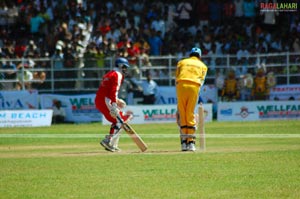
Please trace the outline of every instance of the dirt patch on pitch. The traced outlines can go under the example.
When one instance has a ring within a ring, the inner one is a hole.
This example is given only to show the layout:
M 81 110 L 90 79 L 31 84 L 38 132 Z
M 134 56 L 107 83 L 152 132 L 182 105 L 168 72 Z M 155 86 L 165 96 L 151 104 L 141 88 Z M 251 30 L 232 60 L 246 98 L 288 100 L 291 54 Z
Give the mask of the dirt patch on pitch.
M 149 149 L 149 150 L 145 152 L 141 152 L 137 149 L 138 150 L 124 150 L 120 152 L 116 152 L 112 153 L 101 148 L 93 148 L 92 150 L 90 145 L 83 146 L 81 145 L 67 145 L 65 146 L 61 145 L 58 146 L 46 146 L 40 147 L 36 146 L 30 147 L 28 146 L 24 147 L 18 147 L 17 146 L 18 150 L 5 150 L 1 149 L 0 158 L 39 158 L 52 157 L 56 158 L 63 157 L 87 157 L 98 156 L 121 155 L 156 155 L 189 154 L 198 154 L 221 153 L 228 153 L 251 152 L 278 151 L 289 151 L 300 150 L 300 146 L 294 146 L 296 145 L 291 146 L 273 147 L 263 147 L 243 148 L 239 147 L 225 148 L 210 148 L 205 151 L 198 150 L 194 152 L 183 152 L 179 150 L 153 150 Z M 40 151 L 36 149 L 51 149 L 55 150 L 60 149 L 70 149 L 70 151 Z M 20 148 L 27 149 L 22 151 Z M 80 151 L 71 151 L 76 149 Z
M 29 146 L 31 145 L 23 146 L 0 146 L 0 150 L 1 152 L 6 151 L 21 151 L 38 150 L 46 150 L 63 149 L 70 149 L 87 148 L 91 148 L 91 145 L 85 145 L 80 144 L 76 145 L 41 145 Z

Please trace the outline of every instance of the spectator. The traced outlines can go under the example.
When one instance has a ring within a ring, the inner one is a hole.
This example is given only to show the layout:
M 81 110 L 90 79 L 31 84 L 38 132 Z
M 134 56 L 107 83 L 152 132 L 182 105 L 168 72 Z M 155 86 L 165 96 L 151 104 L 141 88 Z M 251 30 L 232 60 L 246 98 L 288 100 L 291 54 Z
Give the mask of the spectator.
M 292 46 L 293 51 L 299 53 L 300 51 L 300 42 L 299 38 L 295 38 L 293 41 Z
M 64 66 L 64 54 L 62 50 L 62 46 L 57 44 L 55 52 L 52 57 L 53 61 L 54 77 L 56 80 L 54 86 L 56 89 L 60 89 L 64 87 L 63 81 L 61 79 L 65 77 L 64 70 L 63 72 Z
M 256 15 L 256 9 L 255 4 L 253 0 L 245 0 L 243 3 L 244 17 L 250 19 L 252 21 L 254 21 L 254 19 Z
M 127 52 L 128 60 L 130 64 L 130 65 L 134 67 L 136 66 L 137 68 L 137 64 L 139 63 L 137 63 L 139 55 L 140 55 L 140 47 L 139 49 L 136 45 L 135 46 L 131 40 L 127 46 L 126 45 L 127 49 L 126 48 Z
M 56 40 L 59 40 L 65 43 L 67 43 L 71 41 L 73 36 L 71 32 L 70 33 L 68 27 L 67 23 L 63 23 L 59 26 L 58 31 L 58 32 L 56 36 Z
M 240 90 L 239 88 L 240 94 L 240 100 L 245 101 L 250 101 L 251 99 L 251 94 L 253 86 L 253 77 L 251 73 L 249 72 L 245 74 L 241 76 L 240 75 L 239 84 Z
M 278 11 L 274 10 L 270 11 L 264 11 L 262 12 L 261 10 L 260 15 L 264 16 L 263 17 L 263 21 L 262 23 L 264 28 L 265 28 L 269 31 L 267 32 L 272 32 L 272 34 L 275 30 L 276 32 L 276 25 L 277 21 L 276 20 L 276 16 L 277 18 L 279 14 Z M 270 1 L 268 2 L 273 3 L 273 1 Z
M 68 29 L 74 37 L 80 32 L 79 29 L 80 24 L 88 26 L 86 22 L 89 20 L 101 22 L 95 30 L 89 29 L 94 34 L 107 19 L 111 26 L 115 26 L 115 30 L 124 33 L 132 26 L 139 26 L 139 29 L 136 33 L 144 38 L 148 40 L 150 24 L 146 16 L 140 15 L 142 9 L 144 13 L 149 13 L 150 19 L 154 16 L 168 16 L 167 24 L 173 24 L 172 19 L 177 5 L 170 1 L 158 4 L 148 3 L 146 6 L 136 1 L 130 0 L 125 3 L 134 5 L 134 12 L 133 16 L 127 16 L 131 20 L 126 21 L 123 17 L 130 13 L 128 8 L 124 7 L 125 2 L 115 4 L 111 1 L 107 3 L 108 8 L 96 2 L 88 6 L 84 2 L 81 6 L 78 2 L 69 3 L 68 6 L 62 4 L 58 4 L 54 1 L 41 1 L 36 8 L 33 3 L 25 1 L 20 4 L 9 2 L 10 7 L 19 9 L 15 23 L 6 28 L 11 34 L 5 36 L 14 43 L 14 39 L 18 37 L 19 42 L 24 43 L 23 39 L 27 40 L 30 29 L 29 23 L 26 19 L 35 18 L 29 15 L 35 12 L 39 13 L 38 9 L 40 9 L 40 17 L 47 21 L 41 23 L 37 34 L 40 35 L 41 27 L 46 40 L 45 42 L 37 43 L 36 38 L 32 38 L 39 49 L 47 49 L 51 57 L 54 53 L 56 40 L 53 41 L 53 35 L 48 33 L 54 33 L 57 25 L 64 23 L 68 24 Z M 245 15 L 250 21 L 256 25 L 253 19 L 258 17 L 256 12 L 257 8 L 254 3 L 256 1 L 244 0 L 234 0 L 235 10 L 235 17 L 241 20 L 234 20 L 227 29 L 234 27 L 238 27 L 245 21 L 241 17 Z M 195 15 L 199 14 L 201 16 L 194 17 L 195 21 L 187 26 L 186 28 L 197 25 L 197 18 L 211 14 L 210 9 L 205 9 L 205 7 L 212 3 L 217 3 L 221 5 L 219 0 L 209 1 L 201 0 L 193 5 Z M 299 20 L 296 16 L 297 12 L 290 12 L 286 18 L 285 13 L 280 13 L 282 21 L 286 19 L 289 27 L 281 26 L 278 30 L 282 29 L 291 32 L 295 30 L 297 32 L 300 26 Z M 178 31 L 169 31 L 176 29 L 176 25 L 171 28 L 166 29 L 168 40 L 164 40 L 164 49 L 168 49 L 173 39 L 177 39 L 179 46 L 183 43 L 184 34 L 177 36 Z M 218 11 L 219 15 L 224 15 L 229 12 L 224 11 L 219 12 L 219 5 L 212 10 L 212 12 Z M 172 49 L 161 51 L 161 54 L 170 54 Z M 210 26 L 213 31 L 219 29 L 219 26 Z M 213 19 L 208 19 L 207 24 L 215 23 Z M 281 42 L 287 44 L 286 38 Z M 274 14 L 274 12 L 263 13 L 265 14 Z M 61 14 L 66 12 L 66 18 Z M 114 36 L 115 42 L 119 41 L 115 39 L 119 36 Z M 192 1 L 183 1 L 179 3 L 189 2 L 188 3 Z M 200 22 L 200 27 L 203 27 L 202 22 Z M 249 11 L 253 14 L 249 17 Z M 47 24 L 48 28 L 42 25 Z M 248 9 L 243 10 L 243 6 Z M 192 36 L 194 40 L 197 37 Z M 286 44 L 283 50 L 286 50 Z M 18 50 L 18 56 L 21 54 Z M 101 16 L 110 16 L 108 17 L 100 17 Z M 152 12 L 148 11 L 152 8 Z M 229 9 L 230 13 L 233 9 Z M 274 27 L 278 27 L 277 23 Z M 272 41 L 268 41 L 269 45 Z M 49 30 L 47 33 L 45 29 Z M 248 29 L 247 33 L 249 37 Z
M 63 49 L 70 43 L 77 43 L 80 35 L 85 37 L 80 39 L 83 47 L 83 54 L 88 43 L 96 41 L 98 47 L 103 48 L 105 56 L 116 56 L 115 43 L 120 42 L 120 34 L 128 34 L 128 38 L 131 42 L 136 43 L 138 38 L 142 38 L 151 44 L 148 55 L 152 56 L 161 55 L 175 55 L 179 51 L 181 46 L 187 45 L 186 42 L 190 43 L 203 49 L 203 54 L 209 53 L 210 48 L 207 52 L 203 46 L 207 46 L 212 45 L 221 37 L 224 41 L 222 48 L 223 54 L 236 54 L 240 47 L 240 43 L 247 43 L 249 54 L 258 53 L 283 52 L 291 50 L 299 53 L 299 39 L 300 25 L 298 12 L 280 12 L 280 19 L 275 12 L 263 13 L 263 17 L 258 15 L 256 4 L 263 1 L 243 0 L 233 0 L 235 7 L 235 18 L 229 26 L 223 26 L 215 21 L 222 21 L 218 15 L 217 20 L 208 18 L 211 14 L 222 15 L 231 14 L 232 7 L 227 11 L 218 9 L 224 1 L 217 0 L 207 1 L 205 0 L 193 1 L 191 17 L 194 21 L 190 20 L 191 23 L 184 27 L 184 32 L 188 30 L 192 32 L 188 37 L 179 30 L 183 28 L 174 22 L 173 18 L 175 14 L 177 3 L 192 2 L 191 0 L 174 2 L 169 0 L 156 3 L 145 1 L 145 4 L 135 0 L 129 0 L 116 3 L 108 0 L 107 9 L 105 4 L 101 5 L 98 1 L 93 2 L 88 6 L 85 0 L 81 4 L 76 1 L 71 1 L 67 4 L 60 4 L 55 1 L 36 1 L 37 5 L 32 1 L 22 1 L 22 4 L 15 1 L 9 1 L 9 8 L 14 8 L 14 19 L 9 22 L 4 22 L 0 28 L 0 43 L 1 53 L 10 57 L 8 58 L 23 57 L 26 44 L 32 40 L 40 54 L 48 53 L 51 58 L 56 52 L 56 42 L 60 40 L 64 42 L 62 53 L 66 55 L 66 50 Z M 159 35 L 150 33 L 151 26 L 150 19 L 154 19 L 154 16 L 163 16 L 169 18 L 162 18 L 167 25 L 164 39 Z M 105 34 L 100 34 L 100 28 L 105 22 L 109 22 L 111 30 Z M 29 20 L 34 20 L 36 14 L 43 18 L 44 22 L 38 21 L 39 25 L 32 26 Z M 276 20 L 270 29 L 264 24 L 264 20 L 271 22 Z M 281 48 L 274 36 L 278 35 L 282 33 L 281 40 Z M 82 58 L 73 48 L 72 52 L 76 59 Z M 97 30 L 99 33 L 96 38 L 89 39 L 89 34 L 96 35 Z M 207 43 L 206 39 L 206 35 L 210 35 L 211 44 Z M 210 4 L 219 4 L 211 9 L 207 9 Z M 130 8 L 123 5 L 133 5 L 134 11 L 130 11 Z M 76 61 L 77 66 L 82 66 L 82 62 Z M 31 37 L 31 28 L 35 29 L 33 32 L 34 37 Z M 93 25 L 98 25 L 97 28 L 93 29 Z M 202 21 L 208 26 L 201 25 Z M 198 21 L 200 21 L 200 29 L 198 26 Z M 67 28 L 62 24 L 68 24 Z M 65 35 L 65 29 L 69 32 Z M 246 36 L 243 29 L 246 29 Z M 217 45 L 217 52 L 220 52 Z M 257 47 L 255 52 L 253 47 Z M 53 62 L 55 66 L 58 62 Z M 70 77 L 69 71 L 67 76 Z M 127 19 L 123 17 L 127 15 Z M 4 21 L 0 19 L 0 23 Z M 33 54 L 30 52 L 25 54 Z M 43 39 L 39 41 L 38 38 Z
M 2 53 L 8 58 L 12 58 L 16 56 L 14 56 L 15 54 L 15 50 L 14 45 L 12 40 L 6 39 L 8 40 L 5 40 L 3 41 L 4 45 L 2 49 Z
M 64 123 L 65 121 L 66 114 L 64 109 L 62 107 L 61 101 L 57 100 L 53 100 L 53 111 L 52 120 L 52 124 L 57 124 Z
M 25 52 L 27 47 L 26 44 L 27 43 L 26 39 L 22 38 L 19 38 L 17 39 L 16 40 L 14 53 L 14 57 L 20 58 L 24 56 L 24 52 Z
M 176 54 L 176 58 L 178 61 L 184 58 L 188 57 L 189 52 L 185 46 L 181 46 L 180 49 Z
M 40 34 L 40 30 L 43 23 L 45 23 L 45 21 L 42 17 L 38 15 L 38 11 L 35 7 L 34 9 L 33 7 L 32 16 L 30 19 L 30 31 L 33 37 L 38 37 L 42 36 Z
M 49 18 L 54 16 L 49 16 L 53 14 L 49 13 L 44 5 L 41 5 L 40 8 L 40 12 L 39 16 L 43 18 L 44 22 L 40 25 L 39 30 L 40 36 L 43 38 L 48 34 L 49 30 L 49 25 L 51 22 L 51 18 Z
M 154 4 L 150 4 L 152 5 L 150 6 L 146 16 L 147 20 L 151 20 L 152 18 L 156 18 L 158 14 L 157 12 L 157 8 L 155 3 L 152 3 Z
M 111 31 L 110 20 L 105 20 L 104 24 L 101 25 L 99 29 L 102 34 L 105 35 L 109 32 Z
M 193 8 L 190 2 L 186 0 L 181 2 L 180 2 L 177 7 L 178 19 L 178 23 L 179 27 L 184 28 L 188 27 L 191 23 L 191 14 L 193 10 Z
M 232 69 L 231 72 L 230 70 L 226 79 L 225 78 L 224 86 L 222 90 L 221 97 L 222 95 L 222 101 L 235 101 L 239 99 L 240 95 L 238 87 L 238 80 L 236 78 L 235 73 Z
M 73 47 L 69 42 L 64 49 L 63 56 L 63 68 L 66 69 L 66 70 L 61 73 L 65 73 L 61 75 L 67 80 L 62 84 L 64 84 L 64 88 L 69 88 L 74 89 L 75 87 L 75 80 L 77 76 L 77 72 L 75 71 L 76 55 L 74 52 L 74 48 Z
M 263 68 L 259 68 L 256 73 L 256 75 L 254 79 L 254 83 L 252 91 L 252 96 L 254 100 L 267 100 L 269 95 L 269 89 L 267 87 L 267 79 Z
M 85 76 L 84 77 L 86 78 L 84 87 L 87 88 L 97 88 L 99 85 L 98 67 L 97 60 L 97 49 L 95 44 L 94 43 L 90 43 L 87 48 L 86 52 L 84 54 L 84 72 Z M 94 79 L 95 80 L 90 80 L 90 79 Z
M 20 62 L 17 66 L 18 70 L 17 74 L 17 78 L 18 82 L 17 81 L 16 88 L 18 90 L 29 89 L 33 88 L 31 86 L 33 79 L 33 73 L 28 69 L 33 67 L 35 63 L 31 60 L 28 61 L 24 62 Z
M 210 70 L 208 72 L 209 75 L 215 75 L 216 71 L 216 67 L 217 63 L 216 65 L 217 55 L 216 48 L 216 44 L 212 44 L 212 46 L 210 50 L 207 54 L 209 57 L 210 55 L 210 60 L 208 65 L 210 66 Z
M 175 21 L 175 19 L 177 15 L 176 10 L 176 5 L 172 2 L 174 1 L 169 1 L 167 5 L 165 6 L 167 6 L 166 10 L 167 8 L 166 14 L 165 12 L 167 19 L 165 20 L 166 24 L 166 32 L 170 31 L 177 28 L 178 26 L 178 25 Z
M 127 103 L 125 104 L 129 104 L 129 99 L 127 99 L 131 96 L 132 96 L 133 89 L 133 85 L 131 84 L 130 79 L 129 81 L 126 77 L 120 87 L 118 95 L 118 98 L 123 100 Z
M 30 39 L 29 44 L 26 48 L 25 52 L 24 52 L 23 56 L 27 58 L 28 57 L 32 57 L 36 54 L 40 54 L 39 50 L 34 41 L 32 39 L 31 41 Z
M 143 96 L 143 104 L 155 104 L 158 93 L 158 86 L 156 82 L 152 79 L 152 76 L 150 72 L 148 72 L 146 76 L 147 78 L 146 80 L 142 82 Z
M 133 0 L 133 10 L 137 12 L 137 13 L 141 13 L 144 9 L 144 5 L 142 1 L 137 0 Z
M 34 73 L 33 71 L 33 76 L 32 89 L 41 89 L 45 88 L 46 73 L 43 71 L 35 71 Z
M 11 90 L 15 89 L 17 76 L 17 68 L 15 64 L 11 62 L 3 61 L 2 64 L 2 68 L 0 68 L 5 70 L 5 71 L 1 73 L 1 79 L 2 79 L 10 81 L 11 82 L 5 82 L 1 87 L 2 90 Z
M 242 0 L 234 0 L 235 12 L 235 14 L 234 15 L 237 20 L 241 20 L 244 15 L 243 5 L 244 1 Z
M 244 59 L 248 60 L 249 56 L 250 55 L 248 50 L 246 49 L 248 49 L 246 44 L 245 43 L 241 45 L 243 46 L 238 50 L 236 54 L 238 63 L 240 64 L 244 62 L 242 61 L 246 60 Z
M 75 61 L 75 67 L 77 70 L 77 76 L 75 86 L 76 89 L 81 89 L 84 87 L 83 83 L 83 79 L 85 75 L 83 69 L 85 67 L 84 63 L 84 59 L 83 59 L 85 51 L 86 51 L 86 45 L 84 41 L 84 37 L 82 34 L 78 34 L 76 37 L 74 44 L 75 54 L 76 63 Z
M 105 65 L 105 60 L 106 54 L 103 49 L 103 46 L 101 47 L 96 46 L 96 51 L 97 51 L 95 55 L 95 58 L 97 62 L 97 67 L 98 67 L 96 71 L 97 71 L 97 76 L 98 78 L 102 78 L 102 77 L 105 73 L 104 69 Z
M 255 47 L 257 53 L 266 53 L 268 50 L 268 45 L 266 41 L 262 38 L 258 38 L 258 42 L 256 42 Z
M 165 37 L 165 31 L 166 33 L 165 27 L 166 27 L 164 19 L 163 20 L 162 16 L 157 16 L 155 17 L 154 17 L 152 22 L 151 25 L 151 29 L 154 29 L 156 32 L 161 31 L 161 35 L 160 35 L 162 39 Z
M 224 20 L 224 21 L 226 24 L 230 24 L 232 21 L 232 19 L 235 13 L 235 6 L 233 2 L 231 1 L 233 0 L 226 0 L 223 6 Z
M 283 48 L 282 49 L 281 37 L 280 35 L 276 35 L 270 45 L 271 52 L 282 52 Z
M 101 35 L 105 35 L 106 38 L 109 39 L 111 38 L 113 41 L 119 41 L 120 35 L 121 37 L 121 31 L 120 33 L 119 27 L 116 23 L 112 23 L 114 24 L 111 24 L 110 29 L 107 33 L 108 34 L 103 34 Z
M 200 28 L 202 31 L 203 26 L 205 25 L 207 26 L 209 22 L 209 15 L 210 17 L 209 9 L 208 4 L 209 6 L 208 0 L 199 0 L 197 1 L 198 3 L 196 7 L 196 11 L 195 12 L 197 17 L 199 21 Z
M 133 45 L 136 47 L 138 47 L 140 51 L 144 51 L 143 52 L 148 54 L 150 51 L 150 46 L 148 42 L 142 37 L 140 37 Z
M 216 26 L 220 25 L 221 21 L 222 13 L 222 4 L 220 0 L 211 0 L 213 1 L 209 1 L 209 8 L 210 18 L 211 24 Z
M 157 56 L 161 55 L 163 44 L 163 42 L 160 36 L 161 32 L 160 31 L 156 31 L 152 29 L 151 30 L 151 36 L 150 36 L 148 41 L 150 46 L 150 55 Z

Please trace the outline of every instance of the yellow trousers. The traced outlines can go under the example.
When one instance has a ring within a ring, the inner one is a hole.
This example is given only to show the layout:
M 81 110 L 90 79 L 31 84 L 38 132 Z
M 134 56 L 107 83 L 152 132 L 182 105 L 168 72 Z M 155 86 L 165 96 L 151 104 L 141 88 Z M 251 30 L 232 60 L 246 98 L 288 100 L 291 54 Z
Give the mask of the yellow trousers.
M 194 110 L 197 104 L 198 100 L 200 87 L 199 84 L 194 83 L 187 81 L 181 81 L 176 84 L 177 100 L 178 100 L 177 105 L 179 116 L 179 124 L 181 132 L 181 137 L 183 140 L 192 141 L 195 137 L 196 123 L 195 119 Z

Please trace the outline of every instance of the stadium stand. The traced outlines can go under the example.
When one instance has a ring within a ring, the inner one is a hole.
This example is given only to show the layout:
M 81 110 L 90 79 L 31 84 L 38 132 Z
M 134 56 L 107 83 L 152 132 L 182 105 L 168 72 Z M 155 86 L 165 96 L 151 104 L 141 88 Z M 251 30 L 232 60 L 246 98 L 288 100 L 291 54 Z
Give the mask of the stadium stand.
M 97 89 L 97 83 L 105 72 L 112 68 L 113 59 L 118 56 L 128 57 L 132 66 L 131 77 L 141 81 L 149 69 L 154 73 L 153 77 L 161 85 L 174 85 L 173 75 L 176 61 L 181 58 L 186 56 L 191 46 L 199 46 L 203 52 L 203 60 L 209 65 L 210 69 L 207 80 L 207 84 L 215 84 L 216 74 L 225 73 L 229 69 L 234 69 L 238 77 L 250 73 L 255 75 L 256 70 L 261 67 L 265 67 L 268 72 L 275 72 L 278 84 L 299 84 L 300 64 L 300 32 L 299 3 L 296 11 L 281 11 L 263 12 L 260 4 L 266 1 L 240 0 L 206 0 L 166 1 L 128 0 L 121 1 L 113 0 L 79 0 L 75 1 L 67 0 L 18 0 L 14 1 L 4 0 L 0 2 L 0 22 L 1 90 L 37 89 L 41 92 L 57 93 L 62 92 L 66 93 L 93 92 Z

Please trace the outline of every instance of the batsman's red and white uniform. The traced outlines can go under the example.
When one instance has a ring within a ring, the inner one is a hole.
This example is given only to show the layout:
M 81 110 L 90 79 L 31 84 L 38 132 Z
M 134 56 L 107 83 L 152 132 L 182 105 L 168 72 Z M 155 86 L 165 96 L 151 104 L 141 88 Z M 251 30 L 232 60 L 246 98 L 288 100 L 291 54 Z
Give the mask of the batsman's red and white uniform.
M 113 103 L 117 103 L 118 97 L 118 92 L 121 85 L 124 79 L 124 75 L 120 72 L 118 68 L 115 68 L 115 69 L 105 74 L 96 94 L 95 101 L 95 105 L 97 109 L 101 112 L 106 119 L 114 125 L 118 123 L 117 119 L 111 116 L 110 111 L 111 108 Z M 123 115 L 123 111 L 119 111 L 119 114 L 124 121 L 128 120 L 128 115 Z

